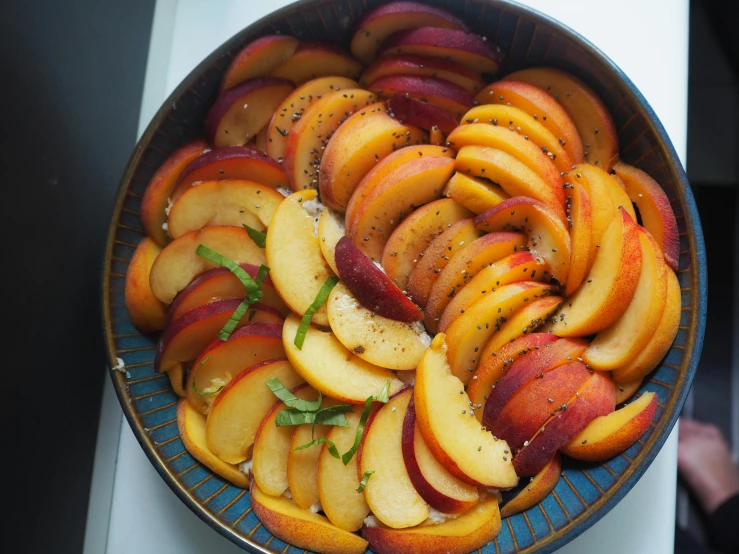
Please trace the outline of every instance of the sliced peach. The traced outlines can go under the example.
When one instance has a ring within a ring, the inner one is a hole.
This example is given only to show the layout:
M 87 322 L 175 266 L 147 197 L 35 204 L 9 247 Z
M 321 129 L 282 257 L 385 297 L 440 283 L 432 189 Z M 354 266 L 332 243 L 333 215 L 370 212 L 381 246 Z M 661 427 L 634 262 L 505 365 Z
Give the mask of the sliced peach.
M 417 423 L 427 445 L 439 462 L 459 479 L 473 485 L 503 489 L 515 486 L 518 480 L 510 460 L 504 453 L 508 446 L 505 441 L 495 440 L 491 434 L 481 428 L 480 424 L 469 409 L 470 401 L 459 378 L 453 375 L 447 359 L 445 335 L 441 333 L 436 335 L 416 371 L 415 404 Z
M 374 184 L 361 201 L 353 205 L 351 211 L 347 210 L 346 219 L 346 235 L 368 256 L 378 262 L 381 258 L 387 241 L 404 216 L 418 207 L 440 198 L 442 189 L 454 171 L 454 160 L 443 156 L 421 156 L 396 169 Z
M 370 514 L 370 508 L 363 493 L 358 493 L 356 489 L 360 486 L 360 480 L 358 456 L 353 456 L 347 464 L 331 455 L 326 444 L 313 446 L 310 448 L 321 448 L 318 465 L 318 489 L 322 509 L 331 522 L 338 527 L 347 531 L 355 531 L 361 528 L 364 520 Z M 350 450 L 354 444 L 362 411 L 362 406 L 355 406 L 353 411 L 345 414 L 349 426 L 345 427 L 334 426 L 329 432 L 326 438 L 333 443 L 341 455 Z
M 415 369 L 427 348 L 413 327 L 405 323 L 378 315 L 363 306 L 359 302 L 346 286 L 340 283 L 335 286 L 328 299 L 327 310 L 330 326 L 336 337 L 347 349 L 371 364 L 395 370 Z
M 316 190 L 305 190 L 293 194 L 285 199 L 280 205 L 274 215 L 267 238 L 265 248 L 267 263 L 271 269 L 270 274 L 275 287 L 289 307 L 296 313 L 304 314 L 314 300 L 324 283 L 333 274 L 321 251 L 320 242 L 314 227 L 313 217 L 304 208 L 304 204 L 315 199 L 317 195 Z M 324 305 L 313 316 L 313 322 L 319 325 L 326 325 L 328 321 Z
M 327 94 L 345 89 L 358 88 L 358 83 L 351 79 L 335 76 L 329 76 L 314 79 L 305 83 L 294 90 L 275 111 L 267 128 L 267 142 L 265 150 L 272 159 L 279 160 L 284 159 L 287 138 L 294 125 L 312 104 L 319 101 Z
M 581 163 L 584 158 L 583 144 L 573 119 L 563 107 L 542 88 L 508 76 L 504 81 L 500 81 L 490 84 L 477 94 L 476 99 L 478 104 L 498 104 L 511 106 L 520 109 L 529 114 L 551 132 L 569 155 L 573 163 Z
M 316 505 L 319 501 L 318 483 L 317 479 L 318 461 L 321 451 L 317 446 L 302 449 L 298 449 L 316 439 L 325 438 L 331 428 L 330 426 L 304 424 L 295 428 L 287 460 L 287 475 L 290 492 L 296 504 L 306 510 Z
M 185 168 L 207 148 L 207 144 L 203 141 L 198 140 L 187 144 L 172 153 L 156 172 L 150 181 L 145 191 L 141 202 L 140 213 L 141 220 L 144 231 L 160 246 L 166 245 L 170 241 L 164 226 L 167 219 L 166 209 L 168 206 L 168 202 L 181 175 Z
M 536 259 L 544 261 L 548 266 L 551 276 L 563 285 L 567 282 L 571 258 L 571 241 L 568 229 L 556 213 L 546 205 L 532 198 L 518 196 L 507 200 L 475 217 L 475 227 L 487 232 L 500 231 L 519 231 L 528 236 L 528 249 Z
M 399 148 L 415 144 L 426 143 L 427 134 L 419 128 L 403 124 L 388 115 L 384 103 L 375 103 L 355 113 L 334 132 L 326 145 L 320 165 L 319 185 L 323 203 L 339 211 L 346 211 L 350 198 L 364 176 L 374 167 L 377 162 Z
M 608 109 L 594 91 L 579 79 L 571 74 L 552 68 L 532 68 L 518 71 L 507 76 L 507 79 L 527 82 L 547 91 L 567 112 L 576 126 L 584 148 L 583 154 L 585 161 L 609 171 L 617 158 L 619 149 L 617 133 Z
M 498 126 L 506 127 L 510 130 L 516 132 L 539 147 L 544 154 L 546 154 L 560 172 L 567 172 L 573 167 L 573 159 L 563 145 L 552 132 L 552 131 L 543 125 L 538 116 L 536 118 L 522 109 L 506 104 L 484 104 L 475 107 L 468 111 L 461 120 L 461 124 L 470 124 L 483 123 Z
M 250 491 L 251 504 L 256 515 L 267 530 L 284 542 L 298 547 L 328 554 L 362 554 L 367 550 L 368 542 L 355 534 L 347 532 L 333 525 L 326 517 L 299 507 L 291 500 L 285 497 L 273 497 L 262 492 L 257 485 L 253 485 Z
M 668 264 L 673 270 L 677 271 L 679 264 L 679 236 L 676 220 L 669 199 L 660 185 L 645 172 L 622 162 L 618 162 L 612 167 L 624 184 L 628 195 L 631 200 L 639 209 L 644 227 L 653 235 L 660 247 Z
M 275 377 L 287 388 L 292 389 L 304 382 L 287 360 L 271 360 L 245 369 L 233 378 L 216 397 L 208 415 L 206 429 L 207 444 L 211 451 L 226 463 L 237 464 L 248 459 L 249 449 L 253 445 L 260 423 L 272 407 L 279 401 L 265 383 Z
M 479 494 L 476 488 L 452 475 L 433 455 L 426 444 L 416 422 L 414 401 L 411 397 L 403 424 L 402 446 L 406 469 L 413 485 L 423 499 L 433 508 L 445 514 L 456 514 L 466 511 L 477 503 L 479 499 Z
M 647 344 L 637 356 L 622 367 L 614 370 L 614 378 L 617 383 L 627 383 L 644 377 L 656 367 L 668 352 L 679 329 L 682 307 L 680 284 L 677 277 L 672 271 L 668 271 L 668 286 L 665 306 L 657 328 Z
M 402 122 L 422 128 L 434 133 L 447 133 L 456 127 L 458 123 L 458 116 L 441 107 L 439 102 L 434 103 L 404 94 L 400 92 L 395 92 L 388 101 L 388 107 L 393 116 Z M 435 141 L 431 136 L 429 141 L 433 144 L 441 144 L 441 136 Z
M 639 389 L 643 383 L 643 379 L 637 379 L 637 380 L 626 383 L 616 385 L 616 405 L 620 405 L 624 403 L 636 393 Z
M 566 207 L 571 246 L 570 267 L 566 284 L 563 294 L 566 298 L 574 293 L 582 283 L 591 267 L 591 260 L 595 246 L 593 242 L 593 214 L 589 196 L 584 187 L 579 182 L 571 185 L 566 192 Z
M 270 77 L 262 77 L 245 81 L 221 94 L 210 109 L 205 119 L 204 126 L 205 135 L 209 142 L 217 147 L 244 145 L 269 123 L 271 115 L 284 99 L 295 87 L 289 80 Z
M 598 333 L 583 356 L 584 360 L 594 368 L 600 370 L 613 370 L 622 367 L 637 357 L 647 344 L 658 327 L 665 305 L 667 294 L 669 269 L 656 242 L 647 232 L 639 228 L 642 264 L 638 283 L 632 299 L 623 315 L 609 327 Z
M 280 193 L 273 189 L 255 182 L 238 180 L 221 180 L 204 182 L 186 191 L 174 203 L 169 211 L 168 228 L 170 234 L 174 239 L 186 233 L 208 226 L 225 225 L 239 226 L 247 225 L 259 231 L 263 231 L 268 227 L 277 208 L 284 198 Z
M 582 186 L 588 196 L 590 202 L 592 226 L 591 252 L 588 267 L 588 272 L 593 264 L 601 242 L 606 230 L 618 214 L 618 208 L 614 204 L 607 186 L 607 181 L 601 178 L 603 174 L 599 172 L 589 172 L 591 166 L 583 164 L 575 167 L 565 175 L 566 187 Z M 587 177 L 589 173 L 593 178 L 592 184 Z M 584 167 L 584 171 L 579 170 Z
M 237 466 L 223 462 L 208 448 L 206 437 L 206 417 L 190 405 L 186 400 L 181 399 L 177 408 L 177 424 L 181 440 L 190 455 L 218 475 L 240 488 L 245 489 L 249 487 L 249 479 L 247 475 L 240 471 Z
M 253 447 L 251 473 L 255 482 L 263 492 L 272 496 L 281 496 L 289 487 L 287 470 L 288 458 L 291 451 L 291 443 L 296 426 L 277 426 L 277 418 L 280 411 L 289 409 L 287 405 L 282 402 L 278 402 L 267 413 L 257 429 Z M 298 398 L 311 401 L 318 399 L 318 392 L 307 384 L 301 384 L 291 392 Z
M 365 498 L 374 516 L 381 522 L 391 528 L 400 529 L 416 526 L 426 520 L 429 515 L 429 506 L 416 490 L 405 464 L 402 445 L 403 427 L 409 402 L 413 396 L 413 389 L 409 388 L 397 394 L 378 410 L 368 422 L 365 429 L 359 456 L 359 476 L 369 471 L 374 471 L 364 489 Z
M 426 304 L 432 287 L 441 272 L 455 253 L 468 245 L 481 236 L 482 232 L 475 228 L 472 219 L 462 219 L 450 225 L 439 235 L 433 239 L 425 251 L 419 254 L 420 258 L 409 275 L 407 289 L 414 301 L 423 308 Z
M 562 460 L 560 454 L 556 454 L 531 480 L 519 493 L 503 505 L 501 509 L 501 517 L 506 518 L 526 510 L 534 506 L 543 500 L 554 488 L 559 480 L 562 470 Z
M 494 46 L 482 37 L 462 30 L 437 28 L 433 26 L 426 26 L 397 32 L 390 36 L 381 46 L 380 52 L 382 56 L 393 54 L 412 54 L 437 57 L 459 64 L 477 72 L 486 73 L 492 73 L 497 72 L 501 58 L 500 48 Z
M 560 191 L 555 191 L 550 183 L 543 179 L 525 164 L 506 152 L 495 148 L 471 145 L 462 147 L 457 154 L 455 169 L 460 172 L 469 174 L 475 177 L 487 178 L 500 185 L 507 194 L 513 197 L 518 196 L 524 196 L 533 198 L 547 205 L 563 222 L 566 218 Z
M 430 332 L 435 333 L 439 328 L 440 316 L 454 295 L 482 270 L 525 247 L 526 237 L 520 233 L 500 232 L 486 234 L 472 242 L 466 247 L 454 254 L 438 276 L 430 291 L 425 309 L 425 323 Z
M 497 205 L 503 201 L 510 197 L 500 186 L 482 179 L 468 176 L 456 171 L 442 192 L 444 196 L 450 197 L 469 210 L 477 214 Z
M 164 329 L 166 322 L 166 307 L 153 293 L 150 286 L 150 273 L 152 265 L 162 249 L 152 238 L 145 237 L 138 245 L 129 263 L 125 283 L 125 305 L 130 318 L 135 327 L 142 333 L 150 333 Z
M 186 388 L 186 398 L 192 406 L 202 413 L 207 413 L 220 387 L 224 386 L 235 376 L 244 369 L 271 359 L 284 358 L 285 354 L 282 345 L 282 326 L 277 324 L 249 323 L 232 333 L 226 342 L 216 338 L 206 347 L 193 364 L 193 369 L 188 376 Z
M 353 79 L 357 79 L 362 71 L 362 65 L 340 46 L 331 43 L 315 41 L 317 42 L 302 42 L 291 56 L 270 72 L 270 76 L 289 80 L 298 85 L 319 77 L 338 76 Z
M 345 236 L 345 231 L 343 218 L 336 212 L 327 207 L 320 214 L 318 224 L 318 235 L 320 240 L 319 244 L 324 258 L 331 268 L 334 273 L 338 274 L 338 269 L 336 264 L 335 255 L 336 246 L 339 240 Z
M 299 40 L 293 36 L 283 35 L 269 35 L 259 38 L 246 45 L 234 58 L 223 76 L 220 86 L 221 93 L 246 80 L 268 75 L 273 69 L 293 55 L 299 44 Z
M 268 127 L 263 127 L 257 134 L 254 139 L 254 148 L 259 151 L 266 154 L 267 153 L 268 135 Z
M 466 111 L 473 107 L 473 96 L 464 89 L 450 82 L 438 78 L 401 74 L 381 77 L 369 84 L 368 88 L 374 92 L 380 97 L 390 98 L 396 95 L 402 95 L 428 103 L 441 109 L 450 114 L 458 121 Z M 396 114 L 402 120 L 412 123 L 412 122 Z M 451 130 L 446 125 L 441 129 Z M 429 126 L 421 125 L 425 128 L 430 128 Z
M 283 165 L 291 187 L 295 191 L 311 188 L 318 188 L 319 178 L 319 171 L 324 150 L 334 132 L 353 114 L 366 108 L 376 101 L 374 93 L 357 88 L 324 94 L 322 99 L 314 102 L 304 111 L 300 119 L 294 124 L 286 140 Z
M 338 339 L 330 332 L 325 332 L 309 326 L 302 349 L 295 347 L 294 341 L 300 321 L 297 316 L 291 315 L 285 321 L 283 328 L 283 344 L 289 360 L 305 380 L 326 396 L 348 403 L 363 404 L 369 396 L 378 394 L 390 382 L 389 394 L 393 394 L 402 388 L 402 382 L 389 370 L 375 366 L 363 360 L 344 347 Z
M 458 517 L 439 524 L 422 525 L 411 529 L 395 530 L 381 525 L 372 527 L 366 526 L 362 529 L 362 534 L 369 542 L 373 552 L 380 554 L 413 553 L 436 554 L 467 554 L 483 547 L 495 539 L 501 528 L 500 514 L 497 499 L 493 497 L 486 497 L 474 507 Z
M 569 298 L 566 306 L 562 309 L 550 331 L 560 336 L 584 336 L 598 332 L 610 326 L 620 318 L 628 307 L 636 290 L 641 272 L 642 258 L 638 226 L 625 210 L 620 209 L 620 217 L 615 218 L 601 240 L 595 260 L 586 280 L 574 295 Z
M 444 10 L 417 2 L 404 1 L 386 4 L 375 8 L 366 13 L 357 23 L 350 47 L 352 54 L 364 64 L 370 64 L 377 55 L 378 48 L 389 36 L 398 31 L 427 26 L 463 30 L 467 29 L 466 25 L 461 20 Z
M 610 197 L 614 215 L 619 207 L 623 207 L 636 222 L 636 215 L 631 201 L 619 178 L 610 174 L 598 166 L 586 164 L 582 164 L 575 167 L 573 171 L 581 173 L 586 177 L 591 189 L 597 185 L 605 190 Z
M 229 226 L 213 226 L 184 234 L 166 246 L 158 256 L 151 267 L 150 278 L 151 290 L 158 299 L 166 304 L 171 303 L 178 292 L 184 289 L 194 278 L 208 270 L 217 267 L 214 263 L 195 253 L 199 245 L 203 245 L 233 261 L 252 264 L 258 266 L 266 262 L 264 250 L 256 245 L 244 228 Z
M 607 415 L 598 417 L 593 420 L 567 444 L 562 449 L 562 453 L 579 460 L 598 462 L 607 460 L 621 453 L 630 447 L 649 429 L 657 410 L 658 399 L 654 392 L 647 392 L 626 406 Z
M 186 397 L 185 386 L 185 368 L 183 363 L 177 363 L 165 370 L 169 378 L 173 390 L 179 397 Z
M 485 84 L 479 73 L 444 59 L 425 56 L 420 56 L 405 54 L 383 56 L 366 68 L 359 81 L 365 86 L 379 78 L 397 74 L 432 77 L 436 77 L 457 85 L 470 93 L 477 93 Z
M 452 223 L 471 216 L 471 212 L 452 199 L 440 199 L 429 203 L 415 210 L 398 225 L 390 236 L 384 248 L 382 258 L 382 266 L 386 273 L 401 290 L 405 290 L 410 273 L 420 258 L 419 255 L 426 250 L 431 241 Z

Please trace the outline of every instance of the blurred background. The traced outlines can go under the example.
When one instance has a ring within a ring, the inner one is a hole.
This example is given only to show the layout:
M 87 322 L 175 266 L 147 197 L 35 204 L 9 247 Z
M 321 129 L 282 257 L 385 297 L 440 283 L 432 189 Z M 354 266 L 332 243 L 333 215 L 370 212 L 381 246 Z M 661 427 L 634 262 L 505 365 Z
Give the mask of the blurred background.
M 0 173 L 6 182 L 2 212 L 5 257 L 3 311 L 10 318 L 3 331 L 5 388 L 10 399 L 3 402 L 3 451 L 12 471 L 30 475 L 28 482 L 12 478 L 2 484 L 11 490 L 3 523 L 6 552 L 83 552 L 96 442 L 107 440 L 97 432 L 105 373 L 100 308 L 100 282 L 104 242 L 118 182 L 137 137 L 155 4 L 154 0 L 76 0 L 72 3 L 55 0 L 3 0 L 0 12 L 0 68 L 4 77 L 0 92 Z M 688 153 L 687 170 L 703 223 L 708 258 L 709 316 L 700 368 L 684 411 L 686 415 L 716 424 L 731 442 L 735 460 L 739 460 L 739 294 L 739 48 L 728 1 L 692 0 L 690 9 Z M 686 489 L 680 489 L 676 517 L 678 524 L 700 536 L 703 527 Z M 116 460 L 114 450 L 102 471 L 112 471 Z

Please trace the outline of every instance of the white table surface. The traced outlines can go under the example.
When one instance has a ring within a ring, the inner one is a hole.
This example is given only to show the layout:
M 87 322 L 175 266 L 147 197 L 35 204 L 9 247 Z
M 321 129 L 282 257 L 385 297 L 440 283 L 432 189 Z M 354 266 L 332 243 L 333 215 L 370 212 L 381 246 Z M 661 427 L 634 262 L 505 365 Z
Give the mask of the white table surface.
M 209 553 L 238 554 L 242 551 L 207 526 L 183 505 L 152 468 L 122 414 L 110 382 L 106 379 L 85 541 L 85 554 L 192 554 Z M 523 0 L 526 4 L 559 20 L 579 32 L 612 58 L 637 85 L 659 116 L 684 164 L 687 139 L 687 99 L 689 0 L 619 0 L 616 10 L 611 0 Z M 234 33 L 273 10 L 291 2 L 284 0 L 157 0 L 140 121 L 141 133 L 163 100 L 198 62 Z M 652 465 L 632 491 L 597 524 L 562 549 L 562 554 L 673 554 L 676 485 L 677 433 L 675 429 Z

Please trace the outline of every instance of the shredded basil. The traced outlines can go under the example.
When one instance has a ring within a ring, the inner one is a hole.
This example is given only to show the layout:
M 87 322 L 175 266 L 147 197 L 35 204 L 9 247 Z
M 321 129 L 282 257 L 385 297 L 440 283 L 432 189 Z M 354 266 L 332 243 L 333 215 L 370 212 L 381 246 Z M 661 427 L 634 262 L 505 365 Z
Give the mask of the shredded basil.
M 277 377 L 274 377 L 266 382 L 267 387 L 271 390 L 273 394 L 283 402 L 290 408 L 293 408 L 301 412 L 316 412 L 321 408 L 322 397 L 319 391 L 318 400 L 310 401 L 298 398 L 293 394 L 281 383 Z
M 375 472 L 375 470 L 369 470 L 364 473 L 360 482 L 359 486 L 356 490 L 357 494 L 358 493 L 364 492 L 363 491 L 366 486 L 369 479 Z
M 314 300 L 304 314 L 299 325 L 294 342 L 298 349 L 301 350 L 312 318 L 318 309 L 324 304 L 335 285 L 339 282 L 339 278 L 335 276 L 331 276 L 325 281 Z
M 265 248 L 266 242 L 266 234 L 255 229 L 243 223 L 243 226 L 247 232 L 249 236 L 254 242 L 257 246 L 261 248 Z
M 206 396 L 218 393 L 225 387 L 223 386 L 219 387 L 217 390 L 209 392 L 201 391 L 196 385 L 197 374 L 202 366 L 211 359 L 212 356 L 207 356 L 204 360 L 203 359 L 195 370 L 193 377 L 192 387 L 195 393 L 201 396 Z
M 302 450 L 319 444 L 323 443 L 327 444 L 328 451 L 335 458 L 339 459 L 340 457 L 338 450 L 336 446 L 333 442 L 328 439 L 324 438 L 318 438 L 320 439 L 315 439 L 308 443 L 300 446 L 294 449 L 294 451 Z

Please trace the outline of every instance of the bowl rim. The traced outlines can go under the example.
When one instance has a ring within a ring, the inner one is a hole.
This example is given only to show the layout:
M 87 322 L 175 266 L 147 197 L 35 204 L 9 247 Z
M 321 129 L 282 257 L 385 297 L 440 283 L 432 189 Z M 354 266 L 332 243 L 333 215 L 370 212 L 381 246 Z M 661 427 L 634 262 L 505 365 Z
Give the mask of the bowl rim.
M 698 366 L 705 333 L 707 302 L 707 275 L 705 245 L 699 216 L 691 188 L 681 162 L 667 133 L 651 106 L 631 80 L 608 56 L 587 39 L 560 21 L 535 9 L 510 0 L 479 0 L 480 4 L 491 6 L 551 29 L 579 47 L 622 86 L 628 100 L 643 111 L 648 129 L 659 139 L 657 146 L 671 163 L 675 176 L 677 197 L 683 208 L 689 249 L 694 255 L 690 266 L 678 272 L 691 272 L 692 308 L 684 352 L 686 371 L 680 371 L 672 388 L 678 389 L 671 413 L 663 413 L 654 430 L 655 438 L 652 447 L 641 451 L 619 478 L 620 486 L 609 488 L 580 515 L 523 550 L 527 552 L 550 553 L 565 545 L 594 525 L 622 500 L 644 474 L 663 447 L 679 416 Z M 262 17 L 227 39 L 192 69 L 163 102 L 136 143 L 119 183 L 106 242 L 102 276 L 102 317 L 105 345 L 110 369 L 116 365 L 117 352 L 112 331 L 112 315 L 110 276 L 117 222 L 134 173 L 146 148 L 172 105 L 216 62 L 233 46 L 244 42 L 244 38 L 284 18 L 295 10 L 330 4 L 333 0 L 297 0 Z M 134 435 L 149 460 L 167 485 L 187 507 L 216 532 L 246 551 L 269 554 L 274 552 L 243 536 L 211 515 L 194 496 L 179 483 L 158 452 L 128 398 L 127 386 L 122 372 L 110 370 L 116 395 Z

